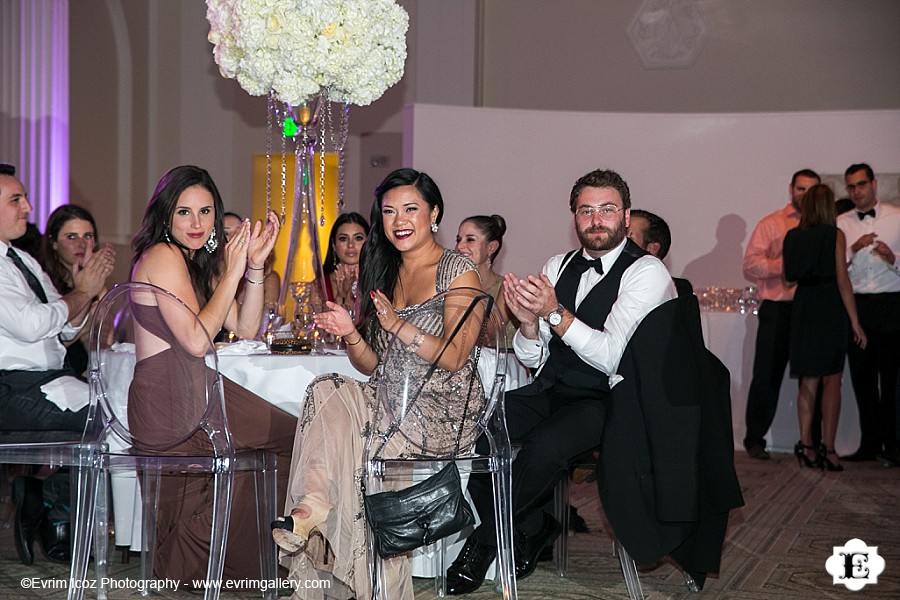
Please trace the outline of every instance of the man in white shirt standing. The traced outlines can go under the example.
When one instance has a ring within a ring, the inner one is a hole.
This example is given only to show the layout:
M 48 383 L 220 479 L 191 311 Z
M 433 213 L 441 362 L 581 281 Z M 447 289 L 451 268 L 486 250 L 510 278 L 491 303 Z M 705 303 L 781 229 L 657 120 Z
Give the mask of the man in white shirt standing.
M 513 507 L 516 532 L 516 579 L 521 579 L 533 573 L 539 553 L 561 533 L 560 524 L 542 508 L 559 477 L 565 474 L 569 461 L 601 444 L 605 412 L 603 402 L 621 378 L 615 373 L 627 343 L 643 318 L 653 309 L 677 295 L 671 278 L 664 264 L 625 237 L 630 217 L 631 198 L 627 183 L 614 171 L 596 170 L 579 179 L 570 193 L 569 207 L 574 217 L 574 226 L 582 248 L 550 258 L 540 274 L 521 279 L 511 273 L 504 277 L 504 295 L 508 305 L 521 324 L 513 340 L 515 354 L 527 366 L 539 369 L 534 383 L 506 394 L 507 423 L 512 442 L 520 447 L 513 465 Z M 482 521 L 448 571 L 448 593 L 465 594 L 479 588 L 496 553 L 493 496 L 489 477 L 472 475 L 468 487 Z
M 26 191 L 10 165 L 0 165 L 0 428 L 6 431 L 81 431 L 84 427 L 89 399 L 88 385 L 74 376 L 74 372 L 64 368 L 65 347 L 61 341 L 74 338 L 84 324 L 93 299 L 101 290 L 114 265 L 114 253 L 110 246 L 86 259 L 85 266 L 74 273 L 75 289 L 65 296 L 60 296 L 47 275 L 29 254 L 12 249 L 11 242 L 25 234 L 28 216 L 31 210 Z M 30 565 L 34 558 L 32 546 L 35 535 L 40 532 L 44 551 L 52 561 L 66 562 L 69 558 L 68 537 L 68 518 L 44 504 L 67 503 L 67 474 L 58 474 L 43 482 L 33 477 L 17 477 L 12 485 L 16 505 L 15 532 L 16 549 L 23 563 Z
M 897 441 L 897 411 L 900 407 L 897 396 L 897 380 L 900 367 L 900 207 L 878 202 L 876 197 L 878 184 L 870 165 L 862 163 L 851 165 L 845 172 L 846 189 L 856 208 L 841 215 L 836 223 L 844 233 L 847 243 L 848 268 L 861 325 L 868 339 L 865 350 L 861 349 L 850 340 L 848 347 L 848 360 L 859 413 L 861 440 L 858 450 L 842 460 L 857 461 L 879 459 L 892 466 L 898 465 Z

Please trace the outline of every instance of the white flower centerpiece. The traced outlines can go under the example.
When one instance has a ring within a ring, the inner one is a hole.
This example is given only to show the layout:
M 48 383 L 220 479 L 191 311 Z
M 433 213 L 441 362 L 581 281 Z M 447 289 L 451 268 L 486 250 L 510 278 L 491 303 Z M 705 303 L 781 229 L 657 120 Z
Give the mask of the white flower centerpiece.
M 214 57 L 224 78 L 235 78 L 250 95 L 264 95 L 272 91 L 278 100 L 296 106 L 308 100 L 325 87 L 330 101 L 363 106 L 373 102 L 402 77 L 406 55 L 407 12 L 392 0 L 207 0 L 207 18 L 210 24 L 209 41 L 214 44 Z
M 338 189 L 340 211 L 343 207 L 344 147 L 348 131 L 348 105 L 369 105 L 402 78 L 406 56 L 407 12 L 392 0 L 207 0 L 208 39 L 214 46 L 213 55 L 223 77 L 235 79 L 249 95 L 269 95 L 266 208 L 271 210 L 272 138 L 274 120 L 281 131 L 282 224 L 286 223 L 285 215 L 286 139 L 294 140 L 296 155 L 294 200 L 279 303 L 284 306 L 290 289 L 310 290 L 310 286 L 323 284 L 319 229 L 326 226 L 324 184 L 326 140 L 330 140 L 339 158 Z M 331 102 L 341 103 L 338 137 L 332 129 Z M 314 160 L 317 152 L 320 160 L 317 211 Z M 298 272 L 293 269 L 297 256 L 305 257 Z M 300 249 L 302 238 L 308 247 Z M 318 297 L 326 297 L 322 288 Z

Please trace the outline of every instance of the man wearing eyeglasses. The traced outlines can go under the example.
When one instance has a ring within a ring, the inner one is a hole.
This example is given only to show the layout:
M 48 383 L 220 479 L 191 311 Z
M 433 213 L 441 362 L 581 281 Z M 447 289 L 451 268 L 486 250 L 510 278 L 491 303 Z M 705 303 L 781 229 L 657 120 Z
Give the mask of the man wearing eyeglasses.
M 577 180 L 570 194 L 569 206 L 574 218 L 574 228 L 582 248 L 550 258 L 540 274 L 522 278 L 510 273 L 504 277 L 504 298 L 521 324 L 512 342 L 517 356 L 527 366 L 539 369 L 534 383 L 506 394 L 506 416 L 512 442 L 520 448 L 513 465 L 513 506 L 516 532 L 515 555 L 517 580 L 531 575 L 541 551 L 561 533 L 560 523 L 543 510 L 544 501 L 570 460 L 595 448 L 601 443 L 605 409 L 612 387 L 623 379 L 616 372 L 627 343 L 643 318 L 659 305 L 676 297 L 675 287 L 665 265 L 626 237 L 632 199 L 626 182 L 614 171 L 596 170 Z M 482 521 L 448 571 L 448 591 L 452 594 L 468 594 L 481 586 L 487 570 L 497 553 L 491 479 L 473 475 L 468 486 Z
M 798 226 L 800 220 L 799 201 L 807 190 L 821 181 L 817 173 L 809 169 L 803 169 L 793 174 L 789 187 L 790 202 L 786 206 L 762 218 L 754 230 L 746 248 L 743 263 L 743 272 L 746 279 L 756 284 L 762 301 L 759 307 L 752 380 L 748 394 L 745 417 L 746 431 L 743 443 L 750 458 L 763 460 L 771 458 L 766 449 L 765 437 L 775 417 L 781 384 L 789 359 L 792 302 L 795 288 L 787 286 L 783 274 L 782 246 L 786 232 Z
M 861 439 L 858 451 L 842 459 L 852 461 L 879 459 L 891 466 L 898 466 L 897 439 L 897 378 L 900 367 L 900 208 L 876 200 L 878 184 L 870 165 L 861 163 L 852 165 L 845 171 L 846 189 L 856 208 L 838 217 L 837 224 L 846 236 L 848 268 L 861 324 L 869 341 L 864 351 L 851 341 L 848 345 L 848 360 L 859 413 Z

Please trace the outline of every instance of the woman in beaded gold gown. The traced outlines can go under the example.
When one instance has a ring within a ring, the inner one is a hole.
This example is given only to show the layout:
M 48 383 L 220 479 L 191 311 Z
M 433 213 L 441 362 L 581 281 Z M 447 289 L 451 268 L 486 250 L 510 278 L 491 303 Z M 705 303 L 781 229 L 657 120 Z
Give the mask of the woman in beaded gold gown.
M 345 339 L 351 362 L 359 371 L 375 375 L 363 383 L 334 373 L 318 377 L 307 390 L 297 429 L 286 504 L 286 519 L 273 523 L 273 536 L 282 550 L 282 563 L 289 568 L 296 598 L 370 598 L 372 581 L 362 491 L 366 445 L 372 427 L 382 432 L 388 423 L 376 416 L 377 367 L 393 334 L 406 349 L 410 371 L 421 370 L 422 378 L 441 348 L 446 347 L 433 374 L 418 397 L 414 416 L 428 435 L 411 444 L 401 435 L 392 436 L 383 456 L 429 453 L 459 440 L 459 421 L 466 418 L 462 430 L 475 435 L 474 422 L 483 410 L 484 394 L 480 384 L 473 395 L 478 404 L 465 407 L 456 390 L 477 378 L 474 342 L 478 334 L 465 329 L 479 326 L 480 319 L 467 319 L 458 335 L 447 341 L 457 322 L 447 316 L 458 314 L 449 303 L 431 319 L 412 325 L 403 318 L 438 293 L 452 289 L 469 289 L 474 299 L 480 284 L 474 265 L 460 254 L 437 245 L 434 237 L 444 209 L 439 189 L 427 174 L 410 169 L 400 169 L 389 174 L 377 189 L 371 217 L 372 227 L 362 255 L 359 284 L 363 322 L 358 330 L 346 308 L 329 301 L 329 312 L 315 316 L 318 326 Z M 386 581 L 391 597 L 414 598 L 407 556 L 385 560 Z

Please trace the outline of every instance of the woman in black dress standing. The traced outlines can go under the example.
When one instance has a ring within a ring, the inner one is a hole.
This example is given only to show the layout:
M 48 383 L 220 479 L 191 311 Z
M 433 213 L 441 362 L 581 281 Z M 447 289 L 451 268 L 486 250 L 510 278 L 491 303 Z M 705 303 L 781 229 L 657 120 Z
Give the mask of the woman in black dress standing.
M 841 401 L 841 381 L 849 332 L 860 347 L 865 347 L 866 337 L 859 323 L 852 288 L 847 271 L 844 234 L 836 226 L 834 194 L 827 185 L 819 184 L 810 188 L 800 200 L 801 219 L 798 227 L 788 232 L 783 243 L 784 272 L 786 280 L 797 284 L 792 311 L 790 352 L 790 374 L 800 379 L 798 398 L 798 416 L 801 440 L 797 442 L 794 451 L 801 465 L 835 471 L 844 470 L 838 462 L 834 446 Z M 822 404 L 823 429 L 822 442 L 818 448 L 813 448 L 811 429 L 816 390 L 821 379 L 823 387 Z

